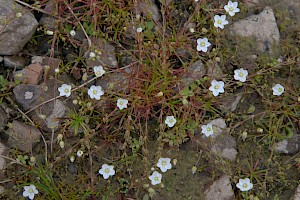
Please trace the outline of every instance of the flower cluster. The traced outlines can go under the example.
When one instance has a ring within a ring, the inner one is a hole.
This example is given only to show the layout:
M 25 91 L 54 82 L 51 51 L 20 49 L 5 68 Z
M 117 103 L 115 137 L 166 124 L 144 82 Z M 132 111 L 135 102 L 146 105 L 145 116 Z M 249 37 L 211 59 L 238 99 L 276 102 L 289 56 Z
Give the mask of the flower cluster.
M 160 158 L 158 161 L 157 165 L 156 165 L 162 172 L 166 172 L 168 170 L 172 168 L 171 159 L 169 158 Z M 156 171 L 155 171 L 148 177 L 151 182 L 152 185 L 156 185 L 161 183 L 162 178 L 162 174 Z

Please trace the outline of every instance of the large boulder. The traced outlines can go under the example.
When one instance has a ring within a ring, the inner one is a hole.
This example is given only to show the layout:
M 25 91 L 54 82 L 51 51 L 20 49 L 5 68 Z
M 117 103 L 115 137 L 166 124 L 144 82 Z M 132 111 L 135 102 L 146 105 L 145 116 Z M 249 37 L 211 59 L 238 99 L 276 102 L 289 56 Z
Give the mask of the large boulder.
M 0 19 L 0 55 L 13 55 L 19 53 L 25 45 L 30 39 L 34 33 L 38 25 L 38 23 L 33 14 L 18 4 L 17 4 L 12 0 L 0 0 L 0 14 L 1 12 Z

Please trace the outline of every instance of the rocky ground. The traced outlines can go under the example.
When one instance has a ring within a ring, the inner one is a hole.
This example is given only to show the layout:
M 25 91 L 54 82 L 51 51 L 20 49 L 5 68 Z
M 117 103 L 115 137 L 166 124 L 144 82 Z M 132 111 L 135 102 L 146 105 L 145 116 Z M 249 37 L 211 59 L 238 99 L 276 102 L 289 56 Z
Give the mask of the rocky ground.
M 39 192 L 34 199 L 190 199 L 194 200 L 261 199 L 300 199 L 300 20 L 300 0 L 249 0 L 239 1 L 240 12 L 228 19 L 229 23 L 224 29 L 215 29 L 210 21 L 214 14 L 225 14 L 223 7 L 228 2 L 204 1 L 140 1 L 136 4 L 127 4 L 122 1 L 106 4 L 108 13 L 113 5 L 121 5 L 121 16 L 115 15 L 119 9 L 104 16 L 108 21 L 99 24 L 99 34 L 94 32 L 96 25 L 86 20 L 92 15 L 88 13 L 74 17 L 68 4 L 56 4 L 53 0 L 39 2 L 27 1 L 0 0 L 0 195 L 0 199 L 22 199 L 23 186 L 35 184 Z M 148 178 L 159 157 L 172 158 L 172 168 L 163 174 L 163 184 L 152 186 Z M 226 92 L 216 98 L 209 94 L 209 84 L 212 79 L 224 79 Z M 104 162 L 115 166 L 116 175 L 105 181 L 98 172 Z M 87 90 L 93 85 L 101 85 L 105 97 L 98 101 L 87 97 Z M 196 51 L 196 39 L 207 35 L 212 44 L 207 53 Z M 239 68 L 248 69 L 249 77 L 246 83 L 234 83 L 233 71 Z M 240 191 L 236 185 L 240 178 L 251 178 L 254 187 L 247 192 Z M 176 114 L 178 122 L 175 127 L 167 129 L 163 124 L 166 112 Z M 119 111 L 115 104 L 116 98 L 124 95 L 129 101 L 129 108 Z M 63 84 L 73 85 L 72 96 L 61 98 L 58 88 Z M 272 86 L 279 82 L 286 88 L 282 96 L 272 96 Z M 214 131 L 213 137 L 205 137 L 201 132 L 202 124 L 212 124 Z M 93 66 L 104 66 L 105 74 L 101 77 L 94 77 Z M 142 83 L 148 86 L 141 88 L 139 80 L 149 80 Z M 168 76 L 154 74 L 172 71 Z M 63 19 L 54 15 L 59 10 Z M 135 33 L 140 25 L 143 32 Z M 126 21 L 121 17 L 138 20 Z M 72 29 L 76 31 L 75 35 L 70 34 Z M 78 156 L 78 151 L 82 151 L 83 155 Z M 112 30 L 113 25 L 120 29 Z M 83 13 L 88 11 L 78 9 Z

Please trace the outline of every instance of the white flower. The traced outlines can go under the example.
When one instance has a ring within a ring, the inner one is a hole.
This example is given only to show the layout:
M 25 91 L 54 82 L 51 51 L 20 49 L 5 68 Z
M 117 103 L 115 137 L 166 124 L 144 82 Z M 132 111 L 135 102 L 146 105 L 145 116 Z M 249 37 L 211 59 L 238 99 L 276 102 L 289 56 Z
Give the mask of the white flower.
M 276 84 L 272 89 L 273 91 L 273 95 L 280 96 L 284 91 L 284 87 L 280 84 Z
M 123 110 L 121 109 L 127 108 L 128 100 L 126 99 L 119 98 L 117 101 L 117 105 L 120 110 Z
M 105 71 L 101 65 L 99 66 L 94 66 L 94 68 L 93 69 L 96 77 L 101 77 L 105 72 Z
M 213 80 L 211 83 L 211 85 L 209 89 L 211 91 L 212 91 L 214 96 L 218 96 L 220 92 L 221 93 L 224 93 L 224 83 L 223 81 L 219 81 Z
M 214 25 L 217 29 L 218 27 L 222 29 L 225 27 L 223 26 L 228 24 L 228 21 L 226 19 L 226 15 L 220 15 L 222 16 L 216 15 L 214 17 Z
M 71 30 L 70 33 L 70 34 L 72 37 L 76 35 L 76 34 L 75 30 Z
M 235 2 L 229 1 L 227 5 L 224 6 L 224 8 L 226 11 L 227 12 L 228 12 L 230 16 L 234 16 L 236 14 L 234 13 L 238 13 L 240 10 L 241 9 L 237 8 L 238 4 L 238 2 Z
M 60 96 L 64 96 L 69 97 L 71 94 L 71 85 L 63 84 L 62 83 L 61 87 L 58 88 L 59 93 L 60 91 Z
M 90 58 L 93 58 L 97 55 L 95 53 L 91 51 L 89 55 Z
M 78 156 L 76 157 L 81 157 L 83 155 L 83 151 L 82 150 L 78 150 L 76 154 Z
M 201 126 L 202 130 L 202 133 L 207 137 L 211 136 L 211 134 L 212 136 L 214 132 L 213 129 L 212 124 L 208 123 L 210 124 L 204 125 Z
M 176 120 L 174 116 L 167 116 L 165 122 L 170 128 L 174 126 L 177 120 Z
M 239 183 L 236 184 L 237 187 L 243 192 L 243 191 L 247 191 L 253 188 L 253 184 L 251 183 L 249 178 L 244 178 L 246 179 L 239 179 Z
M 247 78 L 248 72 L 248 71 L 243 69 L 243 68 L 239 69 L 236 69 L 234 72 L 234 79 L 239 81 L 241 82 L 245 82 Z
M 101 86 L 98 86 L 92 85 L 88 91 L 88 94 L 92 100 L 93 99 L 95 98 L 96 100 L 100 100 L 100 98 L 104 93 Z
M 100 174 L 102 175 L 104 179 L 108 179 L 110 177 L 108 176 L 113 176 L 115 173 L 114 166 L 105 164 L 103 164 L 101 169 L 99 170 L 99 174 Z
M 151 176 L 147 177 L 151 180 L 151 183 L 152 185 L 156 185 L 161 183 L 162 175 L 163 174 L 158 173 L 160 172 L 154 171 Z
M 53 31 L 49 30 L 47 30 L 46 33 L 48 35 L 53 35 L 55 33 Z
M 208 47 L 212 45 L 211 44 L 208 40 L 207 38 L 198 38 L 197 41 L 197 51 L 200 51 L 207 52 Z
M 189 30 L 191 33 L 194 33 L 195 31 L 193 27 L 190 27 Z
M 23 14 L 21 12 L 17 12 L 19 13 L 16 13 L 16 17 L 20 18 L 20 16 L 21 18 Z
M 35 194 L 38 194 L 38 191 L 35 186 L 31 184 L 30 186 L 24 186 L 23 197 L 27 197 L 32 200 L 33 199 L 34 199 Z
M 55 70 L 55 73 L 59 73 L 59 68 L 55 68 L 54 72 Z
M 162 172 L 166 172 L 167 170 L 172 168 L 171 159 L 169 158 L 160 158 L 158 161 L 157 165 L 155 166 L 159 167 Z
M 142 28 L 140 27 L 135 30 L 139 33 L 142 32 Z

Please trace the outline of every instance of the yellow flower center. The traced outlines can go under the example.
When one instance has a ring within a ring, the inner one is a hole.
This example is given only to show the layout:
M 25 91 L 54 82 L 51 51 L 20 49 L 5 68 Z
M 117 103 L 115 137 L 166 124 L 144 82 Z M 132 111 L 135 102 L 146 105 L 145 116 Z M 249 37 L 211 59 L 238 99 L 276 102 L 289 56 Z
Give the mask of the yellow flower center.
M 104 171 L 106 171 L 104 172 L 108 174 L 110 171 L 107 167 Z
M 93 90 L 93 93 L 94 95 L 97 94 L 97 90 Z
M 159 177 L 155 177 L 154 179 L 155 181 L 159 181 Z
M 239 77 L 243 77 L 243 73 L 241 71 L 239 74 Z
M 69 89 L 65 88 L 64 91 L 65 93 L 69 93 Z
M 201 42 L 200 44 L 201 46 L 205 46 L 205 42 Z
M 172 119 L 170 119 L 169 122 L 172 123 L 175 121 Z
M 243 188 L 247 188 L 248 186 L 245 182 L 243 185 Z
M 278 91 L 281 92 L 284 90 L 282 88 L 278 88 Z
M 211 129 L 209 126 L 207 129 L 208 132 L 212 130 Z
M 220 20 L 217 20 L 218 25 L 219 24 L 222 24 L 222 20 L 218 19 Z
M 31 187 L 29 190 L 29 193 L 33 193 L 33 189 Z
M 219 89 L 219 87 L 220 86 L 216 85 L 215 84 L 214 89 Z
M 233 11 L 234 9 L 235 8 L 231 7 L 230 6 L 229 11 Z
M 124 103 L 122 101 L 118 104 L 123 105 Z
M 96 75 L 100 75 L 101 74 L 100 71 L 96 71 Z
M 167 165 L 166 164 L 165 160 L 164 162 L 163 160 L 161 164 L 163 165 L 161 166 L 163 166 Z

